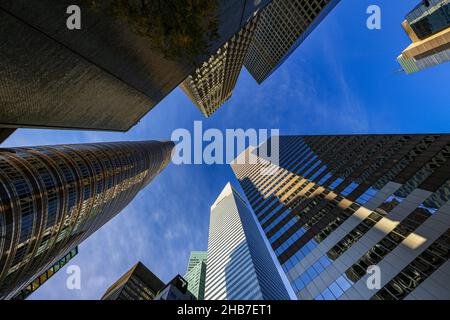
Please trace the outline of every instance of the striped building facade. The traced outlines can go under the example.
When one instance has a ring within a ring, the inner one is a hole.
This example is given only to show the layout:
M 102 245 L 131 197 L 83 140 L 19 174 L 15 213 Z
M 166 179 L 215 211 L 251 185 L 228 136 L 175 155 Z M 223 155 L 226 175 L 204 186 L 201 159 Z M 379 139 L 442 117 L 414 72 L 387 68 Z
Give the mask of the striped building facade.
M 229 182 L 211 208 L 210 225 L 208 247 L 206 285 L 205 300 L 288 300 L 289 296 L 284 284 L 254 219 L 244 199 L 236 192 Z
M 450 293 L 450 171 L 450 135 L 424 135 L 285 136 L 279 137 L 279 164 L 271 164 L 272 175 L 262 175 L 262 168 L 269 166 L 263 161 L 259 163 L 242 161 L 243 156 L 257 157 L 258 148 L 250 148 L 238 157 L 239 164 L 233 162 L 232 167 L 262 227 L 296 294 L 298 299 L 450 299 Z M 378 266 L 380 271 L 380 287 L 375 289 L 367 284 L 372 280 L 369 266 Z
M 195 296 L 197 300 L 204 300 L 205 296 L 206 274 L 207 264 L 206 266 L 207 258 L 207 251 L 191 251 L 190 257 L 186 274 L 184 278 L 188 283 L 188 290 Z

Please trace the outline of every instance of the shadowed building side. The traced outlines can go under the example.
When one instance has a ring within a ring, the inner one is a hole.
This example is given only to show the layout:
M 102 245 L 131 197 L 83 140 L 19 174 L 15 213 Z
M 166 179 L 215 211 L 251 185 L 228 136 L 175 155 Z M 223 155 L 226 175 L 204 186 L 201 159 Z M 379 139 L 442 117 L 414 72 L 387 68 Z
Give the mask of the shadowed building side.
M 207 258 L 207 252 L 203 251 L 193 251 L 191 253 L 186 274 L 184 277 L 188 284 L 188 290 L 199 300 L 204 300 L 205 293 L 206 277 L 206 272 L 207 264 L 206 266 Z
M 71 250 L 44 272 L 34 279 L 24 288 L 13 297 L 12 300 L 25 300 L 33 293 L 37 290 L 55 274 L 60 270 L 73 258 L 78 254 L 78 247 Z
M 222 106 L 231 96 L 241 71 L 248 48 L 252 40 L 255 28 L 257 24 L 258 17 L 256 14 L 246 26 L 237 33 L 222 47 L 180 85 L 181 88 L 185 93 L 197 107 L 206 117 L 210 116 Z
M 273 0 L 269 5 L 262 10 L 256 29 L 245 60 L 245 67 L 257 82 L 260 84 L 266 79 L 283 63 L 320 23 L 333 8 L 338 4 L 339 0 Z
M 0 129 L 0 144 L 4 142 L 7 139 L 14 133 L 15 129 L 1 128 Z
M 0 149 L 0 298 L 10 298 L 34 278 L 54 264 L 69 250 L 78 245 L 125 208 L 136 195 L 143 188 L 167 166 L 171 158 L 171 152 L 174 146 L 174 142 L 141 141 L 143 142 L 121 142 L 13 148 Z
M 139 262 L 123 275 L 112 285 L 107 290 L 100 300 L 153 300 L 161 289 L 166 285 L 142 263 Z
M 214 0 L 185 1 L 165 0 L 155 5 L 153 0 L 132 1 L 88 0 L 42 0 L 38 1 L 18 0 L 1 0 L 0 5 L 0 81 L 0 127 L 63 128 L 127 131 L 232 37 L 243 28 L 254 12 L 267 5 L 270 1 Z M 81 9 L 81 29 L 70 30 L 66 25 L 68 19 L 72 21 L 74 13 L 66 14 L 68 8 L 74 5 Z

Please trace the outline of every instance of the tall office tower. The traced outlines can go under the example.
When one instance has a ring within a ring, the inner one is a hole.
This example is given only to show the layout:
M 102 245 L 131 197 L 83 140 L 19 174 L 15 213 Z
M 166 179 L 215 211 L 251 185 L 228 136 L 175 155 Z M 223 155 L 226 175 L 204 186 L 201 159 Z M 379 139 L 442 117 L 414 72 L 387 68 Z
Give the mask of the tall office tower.
M 184 277 L 188 283 L 188 290 L 195 296 L 197 300 L 204 300 L 206 279 L 206 272 L 207 264 L 206 266 L 207 258 L 207 252 L 201 251 L 192 251 L 190 257 L 186 274 Z
M 156 1 L 152 0 L 130 1 L 92 0 L 1 0 L 0 5 L 0 77 L 0 128 L 31 127 L 89 129 L 127 131 L 212 55 L 244 27 L 254 13 L 267 5 L 271 0 L 246 1 L 236 0 Z
M 450 181 L 450 135 L 429 134 L 425 135 L 284 136 L 279 137 L 279 164 L 269 164 L 263 161 L 244 161 L 244 155 L 258 158 L 259 148 L 248 149 L 238 157 L 240 163 L 233 163 L 232 167 L 244 191 L 296 294 L 299 299 L 446 299 L 450 298 Z M 380 289 L 371 286 L 380 274 Z M 368 266 L 378 266 L 380 273 Z
M 160 290 L 154 300 L 196 300 L 196 298 L 188 289 L 188 283 L 184 278 L 178 275 L 170 281 L 164 288 Z
M 58 261 L 44 272 L 40 275 L 31 281 L 28 285 L 12 298 L 12 300 L 25 300 L 40 287 L 49 279 L 56 273 L 61 269 L 74 257 L 78 254 L 78 247 L 71 250 L 66 254 Z
M 32 280 L 46 270 L 63 256 L 66 252 L 79 244 L 121 211 L 137 194 L 143 188 L 167 166 L 174 144 L 170 142 L 145 141 L 141 142 L 123 142 L 14 148 L 0 150 L 0 298 L 5 299 L 11 298 Z
M 206 288 L 205 296 L 206 300 L 288 300 L 289 296 L 285 286 L 254 219 L 244 199 L 236 192 L 229 182 L 223 190 L 211 208 L 207 265 Z
M 164 288 L 165 284 L 143 264 L 139 262 L 123 275 L 110 287 L 107 290 L 101 299 L 104 300 L 153 300 L 157 295 L 160 290 Z
M 419 4 L 406 16 L 406 20 L 401 24 L 413 43 L 405 49 L 397 59 L 402 66 L 404 71 L 408 74 L 416 72 L 432 66 L 440 64 L 450 60 L 450 0 L 430 0 L 423 1 Z
M 245 67 L 257 82 L 261 83 L 271 75 L 308 36 L 315 28 L 337 4 L 340 0 L 273 0 L 260 14 L 260 18 L 251 44 L 245 59 Z
M 258 16 L 254 16 L 248 24 L 237 33 L 222 47 L 180 85 L 182 89 L 203 114 L 208 117 L 221 107 L 231 96 L 242 68 L 246 54 L 254 33 Z

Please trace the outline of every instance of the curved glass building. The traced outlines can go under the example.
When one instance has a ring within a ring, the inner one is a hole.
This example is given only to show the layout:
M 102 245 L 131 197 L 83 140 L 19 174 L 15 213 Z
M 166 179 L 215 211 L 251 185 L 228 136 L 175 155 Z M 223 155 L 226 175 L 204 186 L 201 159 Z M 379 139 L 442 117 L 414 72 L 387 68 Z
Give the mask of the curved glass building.
M 23 288 L 36 276 L 60 259 L 64 254 L 87 238 L 126 207 L 139 191 L 168 165 L 174 145 L 173 142 L 142 141 L 144 142 L 121 142 L 90 144 L 29 147 L 6 149 L 0 149 L 0 299 L 8 299 Z

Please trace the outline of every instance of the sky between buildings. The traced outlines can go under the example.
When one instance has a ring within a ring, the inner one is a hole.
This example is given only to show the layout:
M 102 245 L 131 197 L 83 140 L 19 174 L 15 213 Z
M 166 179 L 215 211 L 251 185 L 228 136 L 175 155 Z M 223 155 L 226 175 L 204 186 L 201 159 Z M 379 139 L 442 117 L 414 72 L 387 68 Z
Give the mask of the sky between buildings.
M 341 2 L 284 64 L 260 86 L 243 70 L 231 99 L 209 119 L 204 118 L 178 87 L 133 128 L 128 133 L 118 133 L 85 131 L 19 130 L 5 142 L 2 146 L 50 145 L 55 144 L 139 140 L 169 140 L 174 129 L 183 128 L 193 131 L 193 121 L 201 120 L 204 130 L 211 128 L 221 129 L 254 128 L 280 129 L 280 134 L 352 134 L 375 133 L 448 133 L 450 129 L 450 62 L 409 76 L 395 72 L 400 68 L 395 59 L 410 41 L 400 25 L 406 15 L 420 0 L 341 0 Z M 31 299 L 99 299 L 107 288 L 135 263 L 140 260 L 165 282 L 177 275 L 186 273 L 190 250 L 207 250 L 210 206 L 229 180 L 241 191 L 229 165 L 175 165 L 171 164 L 122 212 L 81 245 L 79 255 L 68 264 L 77 264 L 82 270 L 82 290 L 67 290 L 66 285 L 66 268 L 60 271 L 33 295 Z M 373 4 L 380 5 L 382 12 L 382 30 L 370 30 L 366 28 L 367 7 Z

